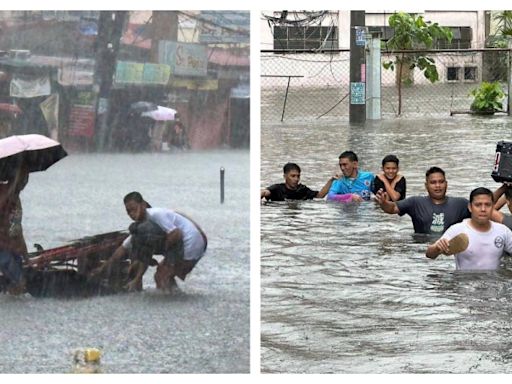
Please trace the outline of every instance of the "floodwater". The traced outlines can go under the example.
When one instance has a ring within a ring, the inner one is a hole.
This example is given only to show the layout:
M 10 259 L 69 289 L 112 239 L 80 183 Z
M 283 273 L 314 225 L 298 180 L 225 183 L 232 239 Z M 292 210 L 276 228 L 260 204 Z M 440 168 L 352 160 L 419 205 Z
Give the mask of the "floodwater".
M 249 235 L 250 231 L 249 208 L 249 151 L 216 150 L 218 151 L 132 154 L 71 154 L 44 172 L 31 174 L 29 183 L 21 195 L 24 212 L 24 232 L 30 251 L 34 242 L 50 248 L 84 236 L 126 229 L 130 222 L 122 201 L 126 193 L 137 190 L 155 207 L 168 207 L 187 213 L 202 226 L 209 239 L 207 252 L 184 282 L 179 281 L 179 290 L 168 294 L 156 290 L 153 279 L 154 267 L 144 275 L 144 292 L 128 293 L 99 297 L 66 299 L 22 297 L 0 296 L 0 343 L 2 347 L 0 373 L 69 373 L 72 368 L 72 356 L 75 350 L 93 347 L 101 349 L 103 373 L 249 373 Z M 225 203 L 220 205 L 220 167 L 225 167 Z
M 342 204 L 317 200 L 266 203 L 261 205 L 261 372 L 275 373 L 512 373 L 512 260 L 507 259 L 502 270 L 490 273 L 456 273 L 453 257 L 441 256 L 435 261 L 423 256 L 430 238 L 414 235 L 410 217 L 384 214 L 374 202 Z M 302 125 L 267 125 L 262 128 L 261 187 L 282 181 L 282 165 L 288 161 L 296 162 L 302 167 L 302 183 L 319 190 L 332 173 L 337 172 L 338 155 L 345 150 L 354 150 L 360 157 L 360 168 L 377 172 L 384 156 L 392 152 L 400 158 L 401 172 L 407 177 L 407 196 L 425 194 L 424 184 L 425 172 L 430 166 L 440 166 L 446 171 L 449 195 L 468 197 L 471 190 L 479 186 L 495 189 L 500 185 L 490 177 L 497 141 L 511 139 L 512 121 L 507 116 L 484 118 L 459 116 L 425 120 L 386 120 L 361 127 L 342 122 L 335 125 L 321 125 L 309 122 Z

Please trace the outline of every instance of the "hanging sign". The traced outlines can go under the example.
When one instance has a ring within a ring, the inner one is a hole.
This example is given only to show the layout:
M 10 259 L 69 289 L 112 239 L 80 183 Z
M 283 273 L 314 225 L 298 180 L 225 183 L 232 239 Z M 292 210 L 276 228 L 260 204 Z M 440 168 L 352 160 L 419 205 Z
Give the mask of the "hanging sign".
M 351 83 L 350 94 L 350 103 L 353 105 L 364 105 L 365 103 L 365 83 L 361 82 L 353 82 Z

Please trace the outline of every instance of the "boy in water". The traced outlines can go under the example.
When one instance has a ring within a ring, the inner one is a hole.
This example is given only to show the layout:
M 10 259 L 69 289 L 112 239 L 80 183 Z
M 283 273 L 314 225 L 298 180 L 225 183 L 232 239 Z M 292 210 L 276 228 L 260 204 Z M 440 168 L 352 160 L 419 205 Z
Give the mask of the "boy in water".
M 306 200 L 316 198 L 323 198 L 329 190 L 333 181 L 337 178 L 334 176 L 330 178 L 320 191 L 312 190 L 306 186 L 300 183 L 301 168 L 297 164 L 293 163 L 286 163 L 283 168 L 285 183 L 274 184 L 265 189 L 261 189 L 260 198 L 263 199 L 275 201 L 284 201 L 285 199 Z
M 384 157 L 382 161 L 382 172 L 376 175 L 373 186 L 372 191 L 375 195 L 381 189 L 387 193 L 391 201 L 395 202 L 406 198 L 406 181 L 405 177 L 399 174 L 399 160 L 396 156 L 391 154 Z

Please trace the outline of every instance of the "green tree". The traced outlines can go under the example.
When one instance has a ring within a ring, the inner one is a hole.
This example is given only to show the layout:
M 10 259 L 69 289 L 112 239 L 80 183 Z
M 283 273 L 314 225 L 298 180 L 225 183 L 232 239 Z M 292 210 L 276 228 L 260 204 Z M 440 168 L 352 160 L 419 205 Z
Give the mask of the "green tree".
M 497 28 L 497 35 L 501 35 L 505 36 L 512 37 L 512 11 L 500 11 L 494 18 L 497 22 L 498 23 Z
M 512 36 L 512 11 L 501 11 L 494 15 L 493 18 L 497 23 L 496 30 L 494 34 L 488 36 L 486 40 L 486 47 L 501 48 L 508 48 L 508 41 Z
M 441 27 L 437 23 L 425 22 L 422 16 L 417 16 L 402 12 L 398 12 L 389 17 L 389 26 L 394 29 L 394 35 L 386 44 L 388 50 L 394 51 L 405 50 L 413 50 L 430 49 L 437 40 L 444 39 L 451 43 L 452 33 L 449 28 Z M 398 109 L 398 115 L 401 115 L 402 107 L 402 83 L 411 81 L 408 74 L 416 67 L 422 71 L 425 77 L 433 83 L 439 79 L 439 77 L 434 59 L 419 51 L 413 54 L 398 53 L 393 60 L 383 63 L 384 68 L 393 70 L 397 67 Z
M 492 18 L 496 23 L 496 28 L 495 32 L 487 37 L 485 43 L 485 47 L 492 48 L 508 48 L 509 44 L 512 39 L 512 11 L 492 11 Z M 483 79 L 490 81 L 506 81 L 508 74 L 508 55 L 506 55 L 501 52 L 495 52 L 489 51 L 483 53 Z

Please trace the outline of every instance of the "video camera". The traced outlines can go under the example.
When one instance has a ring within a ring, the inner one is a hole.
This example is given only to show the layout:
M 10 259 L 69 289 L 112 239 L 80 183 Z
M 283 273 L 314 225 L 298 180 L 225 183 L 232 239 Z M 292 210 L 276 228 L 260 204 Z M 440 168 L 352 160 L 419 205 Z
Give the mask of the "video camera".
M 512 182 L 512 142 L 499 141 L 497 145 L 494 164 L 491 175 L 493 179 L 497 182 Z

